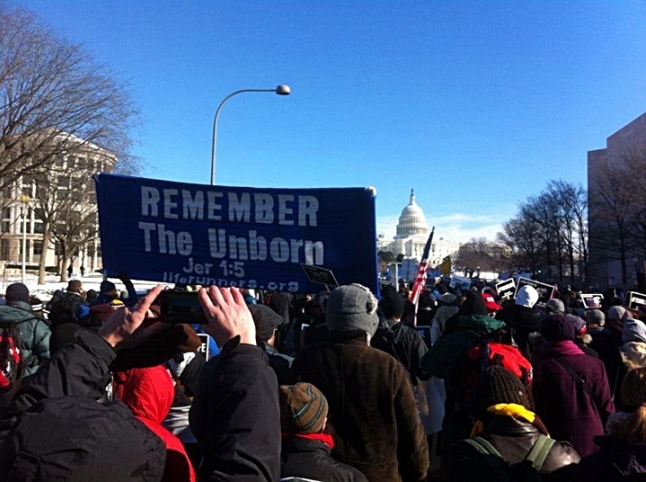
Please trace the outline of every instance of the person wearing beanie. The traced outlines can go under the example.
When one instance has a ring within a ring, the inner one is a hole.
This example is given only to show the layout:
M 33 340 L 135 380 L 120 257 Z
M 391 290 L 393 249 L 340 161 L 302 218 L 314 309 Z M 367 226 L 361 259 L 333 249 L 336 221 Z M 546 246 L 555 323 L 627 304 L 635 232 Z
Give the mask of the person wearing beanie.
M 371 346 L 388 353 L 401 363 L 408 372 L 413 387 L 418 387 L 418 380 L 427 380 L 431 377 L 421 369 L 421 360 L 429 349 L 419 332 L 401 322 L 404 308 L 404 301 L 393 287 L 385 287 L 378 304 L 382 319 L 375 335 L 371 341 Z
M 548 314 L 565 314 L 565 306 L 562 300 L 557 298 L 553 298 L 548 300 L 545 305 L 545 309 Z
M 13 283 L 6 287 L 6 304 L 0 307 L 0 326 L 6 326 L 13 325 L 20 334 L 23 346 L 20 355 L 20 368 L 23 377 L 35 373 L 42 361 L 50 358 L 50 350 L 49 346 L 51 334 L 50 328 L 43 318 L 34 312 L 30 303 L 30 295 L 27 286 L 22 283 Z
M 497 318 L 504 321 L 511 331 L 513 338 L 517 344 L 520 351 L 526 358 L 531 359 L 536 339 L 540 329 L 542 320 L 540 315 L 534 308 L 539 298 L 538 292 L 532 286 L 526 285 L 522 285 L 516 292 L 514 303 L 507 306 L 497 314 Z
M 510 466 L 522 463 L 535 445 L 541 444 L 548 451 L 539 472 L 542 477 L 548 476 L 565 480 L 572 476 L 580 457 L 570 443 L 550 440 L 546 427 L 538 416 L 532 411 L 524 385 L 514 374 L 499 366 L 490 366 L 477 377 L 473 393 L 476 414 L 478 419 L 472 430 L 471 438 L 457 442 L 450 447 L 445 470 L 445 481 L 497 480 L 501 477 L 493 469 L 493 465 L 486 457 L 500 457 Z M 486 456 L 478 449 L 490 445 L 498 454 L 493 454 L 489 448 Z
M 313 480 L 336 481 L 356 481 L 367 482 L 367 478 L 358 470 L 350 466 L 337 461 L 331 456 L 331 452 L 335 445 L 332 435 L 325 432 L 328 412 L 328 401 L 320 390 L 310 383 L 297 383 L 293 385 L 283 385 L 279 387 L 279 395 L 283 438 L 281 454 L 281 479 L 292 477 Z
M 599 357 L 598 352 L 589 346 L 593 338 L 587 333 L 587 324 L 583 318 L 573 314 L 567 314 L 566 316 L 574 325 L 576 334 L 573 342 L 580 348 L 583 353 L 598 359 Z
M 480 367 L 471 360 L 470 350 L 480 344 L 485 344 L 490 341 L 508 342 L 505 322 L 488 316 L 486 306 L 481 293 L 470 289 L 465 296 L 465 300 L 456 315 L 447 321 L 446 328 L 442 337 L 435 341 L 421 362 L 424 371 L 439 379 L 443 379 L 446 391 L 445 414 L 443 421 L 441 440 L 445 450 L 453 443 L 467 437 L 471 430 L 473 411 L 470 395 L 475 377 Z
M 613 482 L 628 480 L 642 480 L 646 471 L 646 367 L 640 367 L 629 371 L 623 380 L 620 390 L 620 399 L 625 410 L 612 414 L 606 426 L 606 435 L 595 440 L 600 447 L 598 452 L 585 458 L 579 463 L 573 480 L 577 482 L 583 482 L 594 480 Z
M 594 442 L 594 437 L 604 434 L 604 426 L 609 416 L 615 409 L 605 368 L 601 361 L 585 354 L 581 350 L 574 342 L 577 330 L 572 320 L 564 315 L 552 315 L 544 320 L 541 332 L 545 340 L 539 358 L 533 361 L 534 374 L 533 394 L 537 413 L 545 423 L 551 434 L 557 438 L 569 441 L 583 458 L 599 449 Z
M 390 355 L 368 345 L 378 327 L 377 300 L 367 287 L 356 284 L 339 286 L 331 292 L 324 307 L 330 338 L 329 342 L 305 347 L 296 356 L 292 368 L 295 381 L 310 383 L 319 388 L 327 397 L 329 408 L 329 428 L 336 444 L 332 453 L 335 458 L 361 471 L 369 480 L 408 481 L 421 481 L 426 479 L 429 462 L 427 441 L 417 408 L 415 399 L 406 369 Z

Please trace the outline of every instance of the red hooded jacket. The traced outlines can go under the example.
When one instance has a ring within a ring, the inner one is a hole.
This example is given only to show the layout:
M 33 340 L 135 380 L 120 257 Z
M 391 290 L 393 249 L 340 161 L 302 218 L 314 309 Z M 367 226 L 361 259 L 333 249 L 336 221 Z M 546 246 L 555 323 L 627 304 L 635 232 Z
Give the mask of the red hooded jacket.
M 162 481 L 195 482 L 196 476 L 190 461 L 180 440 L 160 424 L 169 413 L 174 397 L 174 386 L 170 375 L 164 367 L 157 366 L 149 368 L 137 368 L 114 374 L 114 388 L 115 398 L 124 402 L 138 419 L 163 440 L 167 448 L 167 454 L 164 473 Z

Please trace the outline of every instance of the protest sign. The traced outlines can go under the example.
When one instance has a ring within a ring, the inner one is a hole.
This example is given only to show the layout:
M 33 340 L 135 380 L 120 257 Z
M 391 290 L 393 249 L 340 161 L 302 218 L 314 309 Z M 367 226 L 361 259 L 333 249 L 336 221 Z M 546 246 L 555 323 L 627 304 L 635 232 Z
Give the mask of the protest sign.
M 449 287 L 453 288 L 457 287 L 462 290 L 467 290 L 470 288 L 471 284 L 471 280 L 470 278 L 453 275 L 450 282 Z
M 338 287 L 339 285 L 331 270 L 314 266 L 302 264 L 302 267 L 306 274 L 308 278 L 312 283 L 316 283 L 323 284 L 327 287 L 329 286 Z
M 627 293 L 628 297 L 628 306 L 630 309 L 637 310 L 641 307 L 642 309 L 646 308 L 646 295 L 638 292 L 631 291 Z
M 197 350 L 197 352 L 202 353 L 206 360 L 208 361 L 210 358 L 209 346 L 210 342 L 210 335 L 203 333 L 197 333 L 201 343 Z
M 511 299 L 510 298 L 515 295 L 515 291 L 516 287 L 513 278 L 509 278 L 496 284 L 495 287 L 498 296 L 503 300 Z
M 513 298 L 515 298 L 518 291 L 521 287 L 526 285 L 534 287 L 537 291 L 539 295 L 538 303 L 535 303 L 539 306 L 544 306 L 547 301 L 552 298 L 555 290 L 555 286 L 550 284 L 544 283 L 538 281 L 525 278 L 519 278 L 516 291 Z
M 107 174 L 95 176 L 97 192 L 103 265 L 107 276 L 116 277 L 125 269 L 130 277 L 172 283 L 210 285 L 296 292 L 317 292 L 321 288 L 308 279 L 300 264 L 322 266 L 333 271 L 340 284 L 360 283 L 377 292 L 378 284 L 374 190 L 370 188 L 280 189 L 198 185 Z
M 602 294 L 595 294 L 581 293 L 580 296 L 583 303 L 584 309 L 596 309 L 601 307 L 601 302 L 604 298 Z

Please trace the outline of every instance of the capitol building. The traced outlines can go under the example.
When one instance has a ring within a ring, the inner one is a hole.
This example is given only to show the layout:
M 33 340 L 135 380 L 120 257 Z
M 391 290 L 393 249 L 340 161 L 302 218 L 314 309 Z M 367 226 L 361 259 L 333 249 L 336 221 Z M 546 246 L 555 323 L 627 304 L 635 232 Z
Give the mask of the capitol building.
M 416 204 L 414 192 L 411 188 L 409 204 L 403 209 L 399 218 L 394 239 L 387 240 L 381 237 L 378 241 L 378 250 L 391 252 L 396 256 L 401 254 L 406 258 L 414 258 L 420 261 L 430 232 L 428 228 L 423 210 Z M 456 254 L 460 246 L 459 242 L 445 240 L 441 237 L 438 238 L 436 231 L 429 255 L 429 266 L 437 266 L 447 256 Z

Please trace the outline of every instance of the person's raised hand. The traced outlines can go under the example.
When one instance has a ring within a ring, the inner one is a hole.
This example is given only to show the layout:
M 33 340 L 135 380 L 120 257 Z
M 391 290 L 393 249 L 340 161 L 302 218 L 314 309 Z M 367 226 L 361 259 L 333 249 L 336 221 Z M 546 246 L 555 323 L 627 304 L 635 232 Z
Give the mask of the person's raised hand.
M 164 288 L 163 285 L 158 285 L 146 294 L 133 309 L 125 308 L 121 308 L 115 311 L 104 323 L 99 332 L 99 335 L 115 348 L 127 339 L 131 337 L 136 330 L 141 326 L 151 305 Z M 150 330 L 150 334 L 159 330 L 154 325 L 144 330 Z
M 208 288 L 201 288 L 198 293 L 200 303 L 206 315 L 208 323 L 204 328 L 216 341 L 220 347 L 239 334 L 242 343 L 256 345 L 256 331 L 252 316 L 238 288 L 221 288 L 212 286 Z

